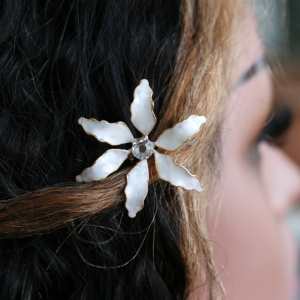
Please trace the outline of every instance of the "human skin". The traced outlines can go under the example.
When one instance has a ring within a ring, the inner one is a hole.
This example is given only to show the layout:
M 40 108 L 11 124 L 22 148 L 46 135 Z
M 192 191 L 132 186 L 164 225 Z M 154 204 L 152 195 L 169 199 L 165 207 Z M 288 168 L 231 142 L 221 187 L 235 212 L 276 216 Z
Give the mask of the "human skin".
M 293 300 L 296 263 L 295 246 L 285 223 L 285 216 L 292 203 L 300 199 L 300 172 L 298 168 L 280 149 L 265 142 L 255 143 L 272 109 L 272 84 L 269 72 L 266 68 L 254 76 L 231 94 L 220 131 L 221 139 L 221 162 L 219 166 L 220 178 L 213 189 L 220 197 L 218 203 L 213 206 L 213 214 L 208 223 L 208 228 L 216 262 L 228 299 L 245 300 Z M 248 11 L 245 18 L 239 27 L 240 32 L 232 47 L 238 54 L 233 75 L 233 82 L 251 67 L 255 61 L 264 55 L 264 51 L 253 16 Z

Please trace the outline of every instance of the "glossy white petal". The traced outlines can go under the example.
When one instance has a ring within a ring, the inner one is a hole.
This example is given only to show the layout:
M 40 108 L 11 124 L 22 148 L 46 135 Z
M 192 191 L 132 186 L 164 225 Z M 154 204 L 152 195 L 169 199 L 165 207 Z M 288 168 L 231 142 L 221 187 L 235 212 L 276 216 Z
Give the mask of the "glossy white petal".
M 127 207 L 129 217 L 133 218 L 137 215 L 135 214 L 142 209 L 144 205 L 144 200 L 148 192 L 148 188 L 149 174 L 147 160 L 142 160 L 128 173 L 127 178 L 127 185 L 125 189 L 126 199 L 126 209 Z
M 86 168 L 81 174 L 76 177 L 76 182 L 84 182 L 97 181 L 107 177 L 110 174 L 118 169 L 121 165 L 128 157 L 131 151 L 116 149 L 112 149 L 107 151 L 101 156 L 96 160 L 92 167 Z
M 156 120 L 153 110 L 152 91 L 147 80 L 143 79 L 135 90 L 134 93 L 134 99 L 131 105 L 131 120 L 135 127 L 142 133 L 146 136 L 151 131 L 155 124 Z
M 189 140 L 191 136 L 199 132 L 201 125 L 206 122 L 206 117 L 202 116 L 191 115 L 189 118 L 184 121 L 177 124 L 172 128 L 165 131 L 161 134 L 155 143 L 156 146 L 162 148 L 166 150 L 173 151 L 180 147 L 181 144 Z
M 172 185 L 182 187 L 187 190 L 195 190 L 199 192 L 203 190 L 200 184 L 199 180 L 197 176 L 193 175 L 185 168 L 177 165 L 173 162 L 172 158 L 166 155 L 161 154 L 155 151 L 155 161 L 158 174 L 160 178 L 171 183 Z
M 100 122 L 94 119 L 89 119 L 81 118 L 77 121 L 83 127 L 87 134 L 93 135 L 95 137 L 101 142 L 105 142 L 111 145 L 118 145 L 128 143 L 133 143 L 134 139 L 128 127 L 122 122 L 113 123 L 109 123 L 106 121 L 102 121 Z

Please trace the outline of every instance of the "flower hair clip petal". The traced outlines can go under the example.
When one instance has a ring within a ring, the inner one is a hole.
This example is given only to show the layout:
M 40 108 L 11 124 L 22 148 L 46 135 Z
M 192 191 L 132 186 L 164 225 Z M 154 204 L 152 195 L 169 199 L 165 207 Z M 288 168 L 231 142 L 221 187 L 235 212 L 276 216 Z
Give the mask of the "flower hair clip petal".
M 87 134 L 92 135 L 101 142 L 104 142 L 114 146 L 128 143 L 132 143 L 132 147 L 128 150 L 114 149 L 109 150 L 99 157 L 91 167 L 85 169 L 81 174 L 76 177 L 77 182 L 83 182 L 98 181 L 105 178 L 117 170 L 128 157 L 131 152 L 139 161 L 127 175 L 127 184 L 125 189 L 126 201 L 125 205 L 128 211 L 129 217 L 134 218 L 138 212 L 143 208 L 145 199 L 148 192 L 149 173 L 147 159 L 154 154 L 157 173 L 161 179 L 167 181 L 173 185 L 188 190 L 194 190 L 201 192 L 202 188 L 198 177 L 192 174 L 185 168 L 174 163 L 171 157 L 160 153 L 155 150 L 155 147 L 170 151 L 176 151 L 183 143 L 188 141 L 192 136 L 200 131 L 200 126 L 206 122 L 206 118 L 203 116 L 192 115 L 187 119 L 177 124 L 172 128 L 165 130 L 154 143 L 148 139 L 148 135 L 156 124 L 156 118 L 153 111 L 154 105 L 152 98 L 152 91 L 147 80 L 143 79 L 135 90 L 134 95 L 134 99 L 131 105 L 131 120 L 133 124 L 144 136 L 141 138 L 134 138 L 128 127 L 122 122 L 112 123 L 90 119 L 81 118 L 77 121 L 83 128 Z

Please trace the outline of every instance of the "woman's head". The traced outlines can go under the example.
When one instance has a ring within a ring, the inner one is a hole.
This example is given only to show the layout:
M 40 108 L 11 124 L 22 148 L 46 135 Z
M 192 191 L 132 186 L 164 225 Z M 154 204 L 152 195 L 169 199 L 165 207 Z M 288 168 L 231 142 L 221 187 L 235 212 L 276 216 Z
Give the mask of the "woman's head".
M 233 15 L 237 8 L 234 0 L 222 1 L 101 1 L 15 1 L 3 1 L 0 12 L 1 42 L 0 72 L 1 80 L 1 106 L 0 215 L 2 240 L 0 244 L 1 271 L 0 290 L 3 299 L 55 299 L 59 297 L 79 299 L 135 299 L 169 299 L 186 297 L 190 293 L 195 281 L 202 270 L 213 299 L 219 289 L 205 226 L 205 215 L 214 158 L 214 140 L 220 108 L 226 89 Z M 175 160 L 199 176 L 205 190 L 199 199 L 198 193 L 185 192 L 157 179 L 154 163 L 150 161 L 150 185 L 144 208 L 133 221 L 128 218 L 124 208 L 126 175 L 135 163 L 125 163 L 119 171 L 103 181 L 89 184 L 75 184 L 75 177 L 109 148 L 84 132 L 77 122 L 80 116 L 113 122 L 124 121 L 137 138 L 138 133 L 130 121 L 130 106 L 134 89 L 142 78 L 147 78 L 154 93 L 153 99 L 157 123 L 150 137 L 154 140 L 166 129 L 187 118 L 191 114 L 206 115 L 208 122 L 197 139 L 193 139 L 175 153 L 169 153 Z
M 280 148 L 274 145 L 286 128 L 290 115 L 289 110 L 275 107 L 272 98 L 272 83 L 269 68 L 262 68 L 262 58 L 264 54 L 264 48 L 258 33 L 258 29 L 253 16 L 248 9 L 240 23 L 237 38 L 233 44 L 232 51 L 238 54 L 234 65 L 235 75 L 247 74 L 235 90 L 231 93 L 220 129 L 222 161 L 220 169 L 220 180 L 216 188 L 219 192 L 220 198 L 220 205 L 215 208 L 209 227 L 210 236 L 214 250 L 214 257 L 229 299 L 269 299 L 276 300 L 293 299 L 296 279 L 295 269 L 296 265 L 295 255 L 296 251 L 285 221 L 286 214 L 290 208 L 292 203 L 300 198 L 300 174 L 299 169 Z

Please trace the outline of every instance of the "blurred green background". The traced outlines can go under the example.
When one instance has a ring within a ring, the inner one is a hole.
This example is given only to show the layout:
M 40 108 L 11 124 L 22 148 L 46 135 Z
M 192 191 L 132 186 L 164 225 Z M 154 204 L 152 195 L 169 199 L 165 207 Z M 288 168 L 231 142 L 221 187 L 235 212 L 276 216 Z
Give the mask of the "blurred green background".
M 298 0 L 290 0 L 287 3 L 288 15 L 287 30 L 288 28 L 289 53 L 290 51 L 292 55 L 296 55 L 299 54 L 300 42 L 300 1 Z
M 299 54 L 300 46 L 300 0 L 252 0 L 252 4 L 256 7 L 257 15 L 260 25 L 261 33 L 267 49 L 270 54 L 279 55 L 281 60 L 285 62 L 296 59 Z

